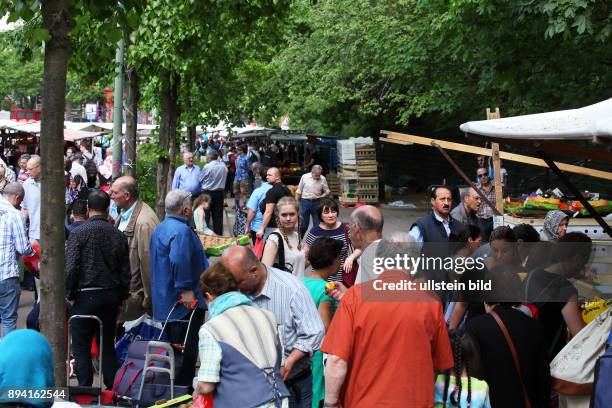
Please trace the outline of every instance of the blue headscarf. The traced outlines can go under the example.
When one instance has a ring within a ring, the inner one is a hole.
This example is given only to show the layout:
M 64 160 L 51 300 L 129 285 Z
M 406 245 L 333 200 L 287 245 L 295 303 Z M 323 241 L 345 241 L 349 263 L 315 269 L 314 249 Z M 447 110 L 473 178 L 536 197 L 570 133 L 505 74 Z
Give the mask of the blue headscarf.
M 51 348 L 45 337 L 37 331 L 28 329 L 14 330 L 0 340 L 0 403 L 19 403 L 27 404 L 42 408 L 52 407 L 54 398 L 48 399 L 9 398 L 8 389 L 50 389 L 54 388 L 53 356 Z
M 237 291 L 232 291 L 221 295 L 208 304 L 209 320 L 221 314 L 226 310 L 230 308 L 242 305 L 251 305 L 252 301 L 242 293 Z

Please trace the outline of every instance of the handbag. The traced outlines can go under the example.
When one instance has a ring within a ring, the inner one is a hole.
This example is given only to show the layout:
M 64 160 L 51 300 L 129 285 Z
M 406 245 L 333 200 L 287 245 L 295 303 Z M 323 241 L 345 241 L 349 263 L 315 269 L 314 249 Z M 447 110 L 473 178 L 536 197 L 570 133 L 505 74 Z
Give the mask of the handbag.
M 523 381 L 521 368 L 520 363 L 516 349 L 505 325 L 501 319 L 495 311 L 491 310 L 490 314 L 495 320 L 505 338 L 507 344 L 511 352 L 516 370 L 517 371 L 522 390 L 524 400 L 526 408 L 531 408 L 531 405 L 526 388 Z
M 357 260 L 353 260 L 350 272 L 346 273 L 343 269 L 342 278 L 342 282 L 348 289 L 355 284 L 356 279 L 359 268 L 359 264 Z M 349 252 L 352 254 L 354 250 L 348 235 L 348 228 L 346 224 L 343 224 L 343 228 L 345 241 L 349 247 Z

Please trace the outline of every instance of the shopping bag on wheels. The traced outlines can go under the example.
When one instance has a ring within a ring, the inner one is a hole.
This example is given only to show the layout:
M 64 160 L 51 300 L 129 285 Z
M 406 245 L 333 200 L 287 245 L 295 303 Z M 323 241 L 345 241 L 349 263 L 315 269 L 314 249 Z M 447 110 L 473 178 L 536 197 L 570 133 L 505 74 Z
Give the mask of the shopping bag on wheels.
M 125 334 L 119 339 L 115 345 L 115 351 L 120 364 L 122 364 L 126 357 L 129 348 L 132 343 L 137 340 L 150 340 L 154 339 L 167 340 L 167 335 L 163 332 L 163 328 L 162 324 L 154 321 L 146 314 L 143 314 L 140 318 L 130 321 L 124 323 Z

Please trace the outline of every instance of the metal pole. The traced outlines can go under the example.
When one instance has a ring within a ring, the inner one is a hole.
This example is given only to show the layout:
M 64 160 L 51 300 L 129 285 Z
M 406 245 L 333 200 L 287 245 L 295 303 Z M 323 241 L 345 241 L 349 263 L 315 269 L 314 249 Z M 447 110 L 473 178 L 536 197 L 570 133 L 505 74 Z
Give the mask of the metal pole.
M 115 60 L 116 66 L 115 70 L 116 74 L 114 84 L 114 96 L 113 119 L 113 133 L 112 156 L 113 160 L 112 173 L 112 178 L 113 180 L 121 176 L 122 148 L 122 118 L 123 102 L 122 104 L 123 92 L 124 58 L 124 40 L 122 37 L 117 44 L 116 56 Z
M 599 224 L 606 233 L 612 238 L 612 229 L 606 222 L 599 213 L 598 214 L 588 201 L 569 179 L 557 166 L 551 158 L 543 151 L 537 151 L 537 153 L 546 163 L 550 168 L 579 201 L 590 214 Z

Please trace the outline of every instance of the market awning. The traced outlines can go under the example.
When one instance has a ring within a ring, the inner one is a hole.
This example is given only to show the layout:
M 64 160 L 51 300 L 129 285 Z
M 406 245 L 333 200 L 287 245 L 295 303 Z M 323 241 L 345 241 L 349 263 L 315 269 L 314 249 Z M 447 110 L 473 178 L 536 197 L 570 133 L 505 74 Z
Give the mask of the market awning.
M 595 137 L 612 139 L 612 98 L 608 100 L 592 105 L 577 109 L 566 110 L 489 120 L 473 121 L 462 124 L 459 128 L 464 132 L 472 134 L 511 140 L 537 139 L 542 140 L 591 140 Z
M 242 139 L 252 137 L 265 137 L 278 130 L 275 129 L 256 126 L 257 127 L 248 126 L 250 127 L 233 129 L 235 133 L 234 138 Z
M 574 158 L 578 158 L 612 164 L 612 98 L 608 100 L 592 105 L 577 109 L 568 110 L 488 120 L 468 122 L 461 125 L 460 129 L 469 136 L 487 141 L 513 145 L 539 151 L 558 154 Z M 589 141 L 598 146 L 587 146 Z

